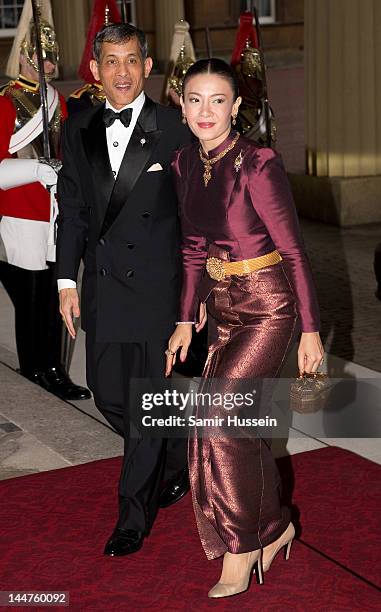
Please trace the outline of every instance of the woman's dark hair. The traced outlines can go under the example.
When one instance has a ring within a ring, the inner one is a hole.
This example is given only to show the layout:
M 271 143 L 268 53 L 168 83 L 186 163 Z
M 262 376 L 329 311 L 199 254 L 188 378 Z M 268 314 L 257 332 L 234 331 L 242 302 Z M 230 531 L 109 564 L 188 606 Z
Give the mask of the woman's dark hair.
M 182 90 L 184 93 L 186 84 L 189 80 L 191 78 L 197 75 L 204 74 L 214 74 L 228 80 L 233 91 L 234 99 L 235 101 L 239 95 L 239 90 L 237 78 L 235 73 L 231 66 L 224 61 L 218 58 L 210 58 L 208 59 L 201 59 L 195 62 L 187 71 L 184 77 L 182 85 Z
M 129 41 L 130 39 L 135 38 L 138 40 L 140 50 L 143 60 L 147 59 L 148 47 L 145 35 L 143 31 L 128 23 L 117 23 L 105 26 L 97 33 L 93 43 L 93 55 L 96 61 L 99 63 L 102 44 L 105 42 L 117 44 L 122 44 Z

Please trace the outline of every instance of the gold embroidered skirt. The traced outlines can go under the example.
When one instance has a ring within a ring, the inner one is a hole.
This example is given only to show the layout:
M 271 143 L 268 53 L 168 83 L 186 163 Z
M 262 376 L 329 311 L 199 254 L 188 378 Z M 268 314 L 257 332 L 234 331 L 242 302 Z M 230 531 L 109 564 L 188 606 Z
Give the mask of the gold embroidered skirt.
M 229 551 L 233 553 L 243 553 L 263 547 L 275 540 L 286 528 L 290 520 L 290 510 L 280 504 L 280 476 L 271 452 L 271 441 L 255 435 L 239 437 L 216 430 L 209 436 L 203 430 L 189 439 L 189 465 L 193 504 L 201 542 L 208 558 L 213 559 Z M 297 317 L 294 293 L 287 277 L 283 262 L 242 276 L 232 276 L 224 279 L 213 288 L 207 300 L 209 323 L 209 343 L 208 356 L 203 375 L 202 389 L 211 384 L 211 379 L 226 380 L 230 392 L 235 379 L 239 390 L 240 381 L 254 379 L 272 379 L 278 376 L 295 337 Z M 198 406 L 196 416 L 205 417 L 205 407 Z M 219 256 L 215 246 L 213 255 Z M 209 414 L 216 414 L 214 408 Z

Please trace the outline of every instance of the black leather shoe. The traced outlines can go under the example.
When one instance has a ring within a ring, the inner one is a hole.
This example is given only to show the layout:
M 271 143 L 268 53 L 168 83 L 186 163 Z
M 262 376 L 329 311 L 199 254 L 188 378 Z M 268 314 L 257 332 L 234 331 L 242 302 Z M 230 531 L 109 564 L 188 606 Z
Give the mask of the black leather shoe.
M 128 529 L 116 528 L 106 544 L 104 551 L 104 554 L 110 556 L 122 556 L 134 553 L 142 548 L 144 537 L 142 533 L 134 530 Z
M 38 384 L 49 392 L 65 400 L 71 401 L 86 400 L 91 398 L 91 393 L 87 388 L 74 384 L 66 372 L 61 367 L 52 367 L 40 373 Z
M 188 470 L 184 469 L 164 487 L 160 494 L 159 499 L 159 508 L 165 508 L 171 506 L 185 496 L 190 489 Z
M 36 384 L 40 384 L 40 378 L 41 374 L 39 371 L 29 372 L 25 372 L 20 369 L 15 370 L 23 376 L 32 382 Z

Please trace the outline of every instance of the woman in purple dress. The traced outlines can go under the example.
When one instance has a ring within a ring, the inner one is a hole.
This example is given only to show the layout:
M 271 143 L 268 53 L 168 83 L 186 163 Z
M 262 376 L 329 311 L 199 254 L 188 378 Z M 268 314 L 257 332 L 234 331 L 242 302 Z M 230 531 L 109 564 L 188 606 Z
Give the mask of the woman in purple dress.
M 179 198 L 182 228 L 183 282 L 179 323 L 169 341 L 167 353 L 167 376 L 171 370 L 180 348 L 180 359 L 184 361 L 191 340 L 193 323 L 198 331 L 205 323 L 207 308 L 209 319 L 209 348 L 203 376 L 205 382 L 212 379 L 237 380 L 273 378 L 278 376 L 297 332 L 301 329 L 298 362 L 299 372 L 315 372 L 322 361 L 323 350 L 319 334 L 318 307 L 310 268 L 301 237 L 296 213 L 286 174 L 279 155 L 270 148 L 262 148 L 233 129 L 240 102 L 234 73 L 223 60 L 209 59 L 195 62 L 184 77 L 182 107 L 184 118 L 199 141 L 177 152 L 173 165 Z M 267 571 L 276 553 L 285 545 L 288 556 L 295 531 L 290 519 L 290 510 L 280 504 L 280 478 L 268 442 L 259 436 L 205 436 L 191 438 L 189 444 L 189 462 L 192 497 L 201 542 L 209 560 L 224 555 L 221 579 L 209 592 L 209 597 L 226 597 L 248 589 L 251 572 L 256 568 L 258 582 L 263 582 L 262 571 Z

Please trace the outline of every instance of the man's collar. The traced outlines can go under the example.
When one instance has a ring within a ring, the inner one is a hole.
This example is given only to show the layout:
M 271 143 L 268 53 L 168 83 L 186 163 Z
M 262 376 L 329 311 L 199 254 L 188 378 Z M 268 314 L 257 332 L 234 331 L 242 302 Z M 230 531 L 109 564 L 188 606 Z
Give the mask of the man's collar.
M 110 102 L 106 99 L 105 108 L 108 108 L 118 113 L 128 108 L 131 108 L 134 112 L 138 111 L 138 115 L 139 114 L 144 104 L 145 100 L 145 94 L 143 90 L 133 101 L 124 107 L 118 110 L 113 107 Z
M 152 132 L 157 130 L 157 104 L 151 100 L 148 96 L 145 96 L 142 108 L 138 115 L 137 124 L 144 132 Z M 92 129 L 97 126 L 104 127 L 103 118 L 103 112 L 106 107 L 106 103 L 92 107 L 91 116 L 89 113 L 89 122 L 85 129 Z M 107 106 L 107 108 L 112 108 L 111 106 Z

